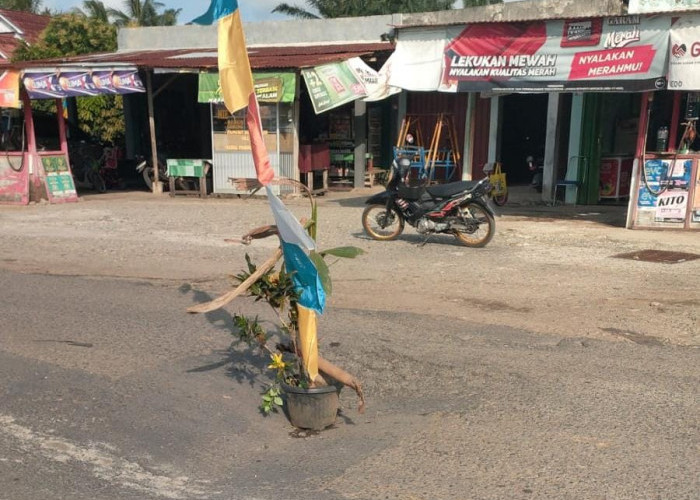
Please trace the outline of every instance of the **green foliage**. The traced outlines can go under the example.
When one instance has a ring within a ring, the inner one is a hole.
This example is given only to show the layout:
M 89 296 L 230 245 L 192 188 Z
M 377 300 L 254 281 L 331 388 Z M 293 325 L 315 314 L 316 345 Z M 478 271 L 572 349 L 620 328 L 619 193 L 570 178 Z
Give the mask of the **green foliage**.
M 67 14 L 54 17 L 34 45 L 23 44 L 14 53 L 13 60 L 20 61 L 75 56 L 89 53 L 114 51 L 117 47 L 116 28 L 104 22 L 79 15 Z M 124 133 L 123 105 L 122 96 L 96 96 L 77 98 L 78 117 L 81 130 L 106 143 L 118 143 L 123 141 Z M 56 108 L 52 101 L 40 102 L 35 109 Z
M 0 0 L 0 8 L 5 9 L 15 10 L 28 12 L 35 13 L 39 13 L 42 5 L 42 0 Z
M 254 320 L 241 315 L 233 314 L 233 320 L 234 324 L 238 330 L 239 339 L 250 346 L 256 345 L 263 347 L 266 345 L 268 338 L 265 331 L 259 323 L 257 315 Z
M 117 47 L 117 41 L 116 28 L 108 24 L 72 14 L 64 14 L 53 18 L 39 38 L 37 42 L 31 45 L 24 44 L 17 49 L 13 55 L 13 61 L 22 61 L 74 56 L 84 54 L 115 51 Z
M 158 12 L 164 7 L 163 3 L 151 0 L 125 0 L 126 11 L 115 9 L 106 9 L 109 16 L 118 27 L 154 26 L 173 25 L 177 24 L 177 18 L 182 9 L 167 9 L 163 12 Z
M 248 293 L 256 298 L 256 301 L 263 300 L 267 302 L 273 309 L 282 310 L 288 307 L 291 310 L 296 303 L 298 295 L 294 288 L 291 276 L 282 269 L 278 273 L 271 270 L 266 273 L 250 286 Z M 252 262 L 249 255 L 247 253 L 245 257 L 247 264 L 248 272 L 242 272 L 233 277 L 241 283 L 256 271 L 257 267 Z
M 338 247 L 331 249 L 324 250 L 320 252 L 322 256 L 330 255 L 342 258 L 354 258 L 365 253 L 362 249 L 352 246 L 347 246 L 343 247 Z
M 102 95 L 93 97 L 85 97 L 77 98 L 77 103 L 79 126 L 82 131 L 99 139 L 104 143 L 118 144 L 123 142 L 124 138 L 125 128 L 123 112 L 123 101 L 122 96 L 114 95 Z
M 386 14 L 424 12 L 447 10 L 452 9 L 453 0 L 340 0 L 305 0 L 307 9 L 294 5 L 282 3 L 277 6 L 271 11 L 288 15 L 292 17 L 309 19 L 322 18 L 356 17 Z
M 262 412 L 266 415 L 273 411 L 277 411 L 277 408 L 283 406 L 283 401 L 281 397 L 281 391 L 279 387 L 280 386 L 272 385 L 267 388 L 267 389 L 262 395 L 262 402 L 260 408 Z

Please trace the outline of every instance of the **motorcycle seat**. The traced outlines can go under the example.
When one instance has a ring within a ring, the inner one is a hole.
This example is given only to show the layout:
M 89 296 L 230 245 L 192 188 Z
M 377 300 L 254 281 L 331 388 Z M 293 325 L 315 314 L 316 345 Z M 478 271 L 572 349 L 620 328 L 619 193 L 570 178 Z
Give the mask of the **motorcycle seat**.
M 446 198 L 462 192 L 472 190 L 478 183 L 478 181 L 459 181 L 445 184 L 430 186 L 426 188 L 428 193 L 435 198 Z

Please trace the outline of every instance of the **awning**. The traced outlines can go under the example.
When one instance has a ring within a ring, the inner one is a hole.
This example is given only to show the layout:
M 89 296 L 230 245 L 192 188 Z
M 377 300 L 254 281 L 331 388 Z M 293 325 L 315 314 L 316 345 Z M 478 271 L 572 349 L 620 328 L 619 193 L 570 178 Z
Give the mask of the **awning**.
M 412 90 L 437 90 L 447 92 L 490 91 L 495 92 L 610 91 L 640 91 L 665 89 L 666 60 L 671 16 L 622 16 L 579 20 L 559 20 L 501 24 L 473 24 L 456 27 L 452 26 L 418 32 L 401 32 L 392 62 L 390 85 Z
M 253 72 L 254 84 L 254 88 L 259 102 L 293 102 L 295 98 L 296 84 L 296 73 L 282 72 L 265 73 Z M 198 102 L 202 103 L 223 102 L 218 73 L 199 73 Z
M 145 92 L 144 86 L 140 79 L 136 68 L 104 68 L 100 67 L 92 70 L 81 68 L 33 69 L 24 71 L 21 80 L 28 94 L 31 99 L 44 99 L 87 96 L 124 94 L 138 92 Z

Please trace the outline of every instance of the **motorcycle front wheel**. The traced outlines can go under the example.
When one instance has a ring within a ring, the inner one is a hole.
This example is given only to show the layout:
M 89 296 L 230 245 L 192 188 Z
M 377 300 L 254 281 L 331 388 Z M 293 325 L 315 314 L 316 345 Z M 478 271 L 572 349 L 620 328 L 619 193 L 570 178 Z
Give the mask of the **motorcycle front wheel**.
M 366 207 L 362 215 L 362 223 L 365 231 L 372 239 L 383 241 L 393 240 L 401 234 L 404 228 L 404 221 L 402 217 L 393 207 L 388 209 L 385 204 L 374 204 Z
M 460 207 L 463 217 L 460 221 L 453 225 L 460 229 L 453 229 L 453 234 L 458 241 L 464 245 L 470 247 L 483 247 L 487 245 L 492 238 L 495 232 L 495 221 L 493 217 L 485 208 L 478 204 L 474 203 L 466 203 Z

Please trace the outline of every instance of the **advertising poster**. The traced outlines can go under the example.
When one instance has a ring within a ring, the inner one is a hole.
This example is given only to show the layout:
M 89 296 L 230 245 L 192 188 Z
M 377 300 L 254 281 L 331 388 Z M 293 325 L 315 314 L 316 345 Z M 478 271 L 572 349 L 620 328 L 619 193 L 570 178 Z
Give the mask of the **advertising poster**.
M 688 201 L 688 190 L 667 190 L 657 196 L 656 211 L 656 221 L 677 220 L 682 223 L 685 219 Z
M 24 157 L 20 155 L 0 155 L 0 204 L 15 204 L 26 205 L 29 201 L 29 180 L 28 169 L 25 164 Z
M 347 62 L 333 63 L 302 70 L 302 74 L 305 80 L 314 109 L 315 113 L 319 114 L 344 104 L 367 96 L 367 91 L 362 80 Z
M 254 84 L 254 88 L 259 103 L 264 103 L 293 102 L 295 97 L 296 87 L 296 75 L 293 73 L 253 73 Z M 223 98 L 221 95 L 221 90 L 218 73 L 199 73 L 198 96 L 198 103 L 223 103 Z
M 48 197 L 50 202 L 70 201 L 77 201 L 78 197 L 73 178 L 68 163 L 64 155 L 57 155 L 53 156 L 45 156 L 41 157 L 41 162 L 45 175 L 45 181 Z
M 614 198 L 618 196 L 618 186 L 620 171 L 619 159 L 615 158 L 602 158 L 600 164 L 600 189 L 599 196 L 602 198 Z
M 145 88 L 139 77 L 136 69 L 122 69 L 118 70 L 107 69 L 94 71 L 76 70 L 67 70 L 62 72 L 34 71 L 26 71 L 22 78 L 22 82 L 28 94 L 31 99 L 46 99 L 85 96 L 93 96 L 103 94 L 123 94 L 137 92 L 145 92 Z
M 93 81 L 91 74 L 87 71 L 71 71 L 59 73 L 58 83 L 62 92 L 64 92 L 65 97 L 94 96 L 100 94 L 96 86 Z
M 676 222 L 683 223 L 685 219 L 689 202 L 689 196 L 690 176 L 693 160 L 687 159 L 680 159 L 675 161 L 654 159 L 646 162 L 642 180 L 639 189 L 637 205 L 640 211 L 652 211 L 656 222 Z
M 13 108 L 17 109 L 20 107 L 19 94 L 19 71 L 11 70 L 0 72 L 0 108 Z
M 700 90 L 700 15 L 688 16 L 679 16 L 671 28 L 670 35 L 668 83 L 671 90 Z
M 496 92 L 531 91 L 631 91 L 658 90 L 666 87 L 665 77 L 668 40 L 671 18 L 663 16 L 647 17 L 634 15 L 627 16 L 580 20 L 559 20 L 510 24 L 470 24 L 448 43 L 444 52 L 444 67 L 440 91 L 492 91 Z

